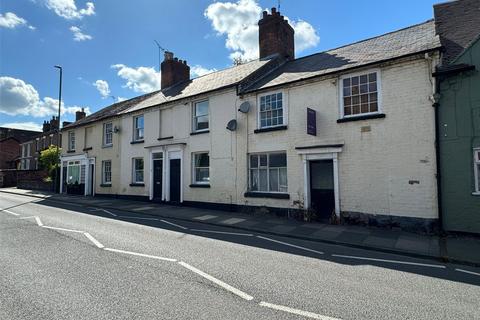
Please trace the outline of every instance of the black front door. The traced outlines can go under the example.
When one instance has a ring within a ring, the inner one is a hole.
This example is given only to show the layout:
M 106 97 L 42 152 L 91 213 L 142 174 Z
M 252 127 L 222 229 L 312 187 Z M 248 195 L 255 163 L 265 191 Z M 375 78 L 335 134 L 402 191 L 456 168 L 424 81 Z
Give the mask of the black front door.
M 170 162 L 170 201 L 173 202 L 180 202 L 180 198 L 181 172 L 181 168 L 180 163 L 181 165 L 181 160 L 179 159 L 171 159 Z
M 162 175 L 163 161 L 161 160 L 154 160 L 153 163 L 153 196 L 154 200 L 159 201 L 161 201 L 162 197 Z
M 334 191 L 333 162 L 333 160 L 322 160 L 318 161 L 310 161 L 310 185 L 311 205 L 311 209 L 315 212 L 317 219 L 323 221 L 329 219 L 334 213 L 335 208 Z
M 94 185 L 94 179 L 95 175 L 94 171 L 95 167 L 94 164 L 90 164 L 90 170 L 89 175 L 90 173 L 89 182 L 89 195 L 93 195 Z

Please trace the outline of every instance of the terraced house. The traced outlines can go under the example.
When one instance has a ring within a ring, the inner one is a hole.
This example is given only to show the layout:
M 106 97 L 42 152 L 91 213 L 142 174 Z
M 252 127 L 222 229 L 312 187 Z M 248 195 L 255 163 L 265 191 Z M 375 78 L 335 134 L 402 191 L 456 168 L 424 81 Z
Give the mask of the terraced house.
M 193 79 L 188 64 L 167 51 L 161 66 L 161 90 L 107 107 L 63 129 L 62 182 L 63 191 L 88 195 L 107 195 L 232 210 L 268 212 L 311 219 L 327 219 L 395 226 L 426 231 L 436 229 L 438 221 L 434 111 L 432 98 L 436 87 L 432 72 L 439 61 L 441 45 L 432 20 L 400 30 L 338 48 L 296 59 L 294 55 L 294 31 L 285 19 L 273 8 L 271 13 L 264 12 L 259 24 L 259 59 Z

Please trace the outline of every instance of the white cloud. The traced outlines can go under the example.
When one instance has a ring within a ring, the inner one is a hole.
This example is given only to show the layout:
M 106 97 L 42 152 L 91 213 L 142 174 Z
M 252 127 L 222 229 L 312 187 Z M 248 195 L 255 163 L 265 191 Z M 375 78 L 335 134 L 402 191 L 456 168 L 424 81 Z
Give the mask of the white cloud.
M 204 13 L 205 17 L 211 21 L 213 29 L 220 35 L 226 35 L 226 48 L 233 51 L 230 55 L 230 59 L 239 58 L 243 60 L 250 60 L 258 58 L 259 53 L 258 44 L 258 21 L 261 17 L 262 10 L 256 0 L 240 0 L 236 2 L 216 2 L 209 5 Z M 302 20 L 295 21 L 285 17 L 290 23 L 295 31 L 295 48 L 298 53 L 308 48 L 316 46 L 319 42 L 319 38 L 315 30 L 309 23 Z
M 160 89 L 160 73 L 156 71 L 151 67 L 144 67 L 132 68 L 127 66 L 123 64 L 115 64 L 110 67 L 117 70 L 117 75 L 126 81 L 125 87 L 130 89 L 136 92 L 145 93 L 149 93 Z
M 116 97 L 116 102 L 121 102 L 126 100 L 129 98 L 121 97 Z
M 93 84 L 99 92 L 103 99 L 104 99 L 109 96 L 110 96 L 110 91 L 108 82 L 104 80 L 96 80 Z
M 204 75 L 217 71 L 215 68 L 209 69 L 205 68 L 200 65 L 196 65 L 192 67 L 191 68 L 192 76 L 195 77 L 203 76 Z
M 83 41 L 90 40 L 94 37 L 90 36 L 92 35 L 84 34 L 80 28 L 76 26 L 72 26 L 71 28 L 70 26 L 70 32 L 71 30 L 74 36 L 74 41 Z
M 42 100 L 35 88 L 30 84 L 25 83 L 23 80 L 10 77 L 0 77 L 0 99 L 1 103 L 0 108 L 0 112 L 11 116 L 22 115 L 37 117 L 44 117 L 58 114 L 58 100 L 50 97 L 44 97 Z M 81 107 L 75 106 L 65 106 L 62 101 L 61 114 L 72 114 L 81 109 Z M 87 113 L 91 113 L 89 109 L 85 108 Z
M 93 2 L 87 2 L 85 9 L 78 9 L 75 3 L 75 0 L 46 0 L 46 5 L 48 9 L 52 10 L 59 16 L 69 20 L 76 19 L 80 19 L 86 16 L 95 15 L 95 8 Z
M 25 130 L 38 131 L 42 131 L 42 127 L 40 124 L 32 122 L 14 122 L 10 123 L 6 123 L 0 124 L 0 127 L 4 127 L 8 128 Z
M 36 28 L 30 25 L 27 25 L 27 21 L 25 19 L 18 16 L 15 13 L 11 12 L 7 12 L 4 14 L 0 14 L 0 27 L 2 27 L 12 29 L 22 26 L 28 26 L 29 29 L 34 30 Z

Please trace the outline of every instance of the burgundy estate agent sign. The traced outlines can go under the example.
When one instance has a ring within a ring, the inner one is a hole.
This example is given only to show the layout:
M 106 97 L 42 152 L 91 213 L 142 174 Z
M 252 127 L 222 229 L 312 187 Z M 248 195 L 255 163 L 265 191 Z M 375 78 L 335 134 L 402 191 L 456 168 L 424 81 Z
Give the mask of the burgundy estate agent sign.
M 307 109 L 307 134 L 316 136 L 317 132 L 316 123 L 316 111 L 312 109 L 308 108 Z

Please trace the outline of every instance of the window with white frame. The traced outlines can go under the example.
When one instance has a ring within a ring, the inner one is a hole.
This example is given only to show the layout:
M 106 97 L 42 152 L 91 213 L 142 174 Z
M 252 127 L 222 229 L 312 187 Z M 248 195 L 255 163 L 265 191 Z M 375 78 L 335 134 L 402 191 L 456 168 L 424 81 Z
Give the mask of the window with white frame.
M 67 170 L 67 184 L 80 184 L 81 182 L 81 170 L 80 161 L 68 161 Z
M 275 93 L 260 97 L 259 108 L 259 122 L 260 128 L 265 128 L 277 126 L 285 124 L 283 98 L 282 93 Z
M 249 155 L 249 169 L 250 173 L 249 186 L 249 190 L 255 192 L 278 192 L 285 193 L 288 191 L 287 174 L 287 160 L 285 152 L 278 152 L 274 153 L 254 154 Z
M 209 159 L 209 153 L 207 152 L 203 152 L 199 153 L 194 153 L 193 156 L 193 183 L 196 184 L 209 184 L 210 182 Z
M 142 115 L 140 115 L 133 118 L 133 140 L 135 141 L 139 141 L 144 139 L 144 116 Z
M 133 177 L 132 179 L 133 183 L 144 183 L 144 162 L 143 158 L 133 158 Z
M 480 149 L 474 149 L 474 165 L 475 183 L 476 193 L 480 193 Z
M 102 184 L 111 184 L 111 160 L 105 160 L 103 161 L 102 162 Z
M 108 122 L 103 124 L 103 145 L 106 146 L 110 146 L 112 145 L 113 131 L 113 126 L 112 122 Z
M 379 72 L 375 71 L 376 72 L 369 72 L 353 75 L 349 75 L 341 77 L 341 112 L 343 117 L 348 117 L 366 114 L 379 113 L 379 98 L 380 94 L 379 89 Z
M 204 101 L 196 102 L 194 105 L 193 116 L 193 131 L 199 131 L 208 130 L 209 128 L 209 102 L 210 101 L 206 100 Z
M 68 134 L 68 150 L 70 151 L 74 151 L 75 149 L 75 132 L 73 131 L 69 131 Z

